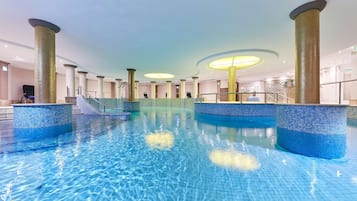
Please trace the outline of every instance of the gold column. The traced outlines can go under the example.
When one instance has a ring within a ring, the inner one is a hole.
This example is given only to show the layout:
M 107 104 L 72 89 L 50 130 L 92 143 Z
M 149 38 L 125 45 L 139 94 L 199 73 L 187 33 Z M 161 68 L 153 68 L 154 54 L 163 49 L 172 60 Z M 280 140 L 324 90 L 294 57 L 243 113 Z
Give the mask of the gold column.
M 307 3 L 297 8 L 290 13 L 290 18 L 295 20 L 295 37 L 296 53 L 295 76 L 295 103 L 312 104 L 320 104 L 320 58 L 319 35 L 319 14 L 326 5 L 326 0 L 319 0 Z
M 236 93 L 235 95 L 236 89 L 236 68 L 234 67 L 229 67 L 228 70 L 228 101 L 236 101 Z
M 128 73 L 128 100 L 129 102 L 133 102 L 135 99 L 135 89 L 134 78 L 134 74 L 136 70 L 134 69 L 127 68 L 129 69 L 127 69 Z
M 35 102 L 40 103 L 56 103 L 56 70 L 55 61 L 56 57 L 55 48 L 55 34 L 61 31 L 59 27 L 49 22 L 38 19 L 29 19 L 29 23 L 35 28 L 35 68 L 34 72 L 35 98 Z

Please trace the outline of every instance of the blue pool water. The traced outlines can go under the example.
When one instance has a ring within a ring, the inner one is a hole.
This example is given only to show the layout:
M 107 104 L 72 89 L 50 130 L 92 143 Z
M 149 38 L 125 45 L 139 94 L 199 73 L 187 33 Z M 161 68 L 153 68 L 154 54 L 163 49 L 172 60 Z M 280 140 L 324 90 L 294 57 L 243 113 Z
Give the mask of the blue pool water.
M 357 126 L 352 125 L 348 126 L 347 145 L 347 153 L 344 158 L 337 160 L 318 159 L 294 154 L 276 148 L 276 137 L 275 118 L 233 118 L 196 115 L 191 110 L 159 109 L 144 109 L 139 113 L 133 115 L 130 121 L 106 117 L 77 115 L 73 117 L 74 121 L 73 132 L 57 136 L 48 135 L 42 140 L 19 136 L 12 131 L 12 121 L 0 121 L 0 200 L 126 200 L 159 201 L 157 200 L 206 200 L 210 201 L 259 200 L 349 200 L 357 200 Z

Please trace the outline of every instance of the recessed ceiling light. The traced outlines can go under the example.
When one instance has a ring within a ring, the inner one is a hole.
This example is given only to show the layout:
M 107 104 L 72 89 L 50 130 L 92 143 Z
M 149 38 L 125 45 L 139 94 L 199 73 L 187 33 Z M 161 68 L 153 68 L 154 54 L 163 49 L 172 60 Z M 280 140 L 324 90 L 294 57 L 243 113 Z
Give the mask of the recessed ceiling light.
M 211 68 L 221 70 L 225 70 L 231 67 L 235 67 L 237 69 L 252 66 L 262 62 L 262 61 L 263 60 L 256 56 L 231 56 L 233 57 L 229 57 L 218 59 L 210 63 L 209 66 Z
M 286 60 L 283 60 L 282 63 L 285 64 L 286 62 Z
M 145 77 L 153 79 L 168 79 L 176 77 L 172 74 L 166 73 L 148 73 L 143 75 L 145 76 Z

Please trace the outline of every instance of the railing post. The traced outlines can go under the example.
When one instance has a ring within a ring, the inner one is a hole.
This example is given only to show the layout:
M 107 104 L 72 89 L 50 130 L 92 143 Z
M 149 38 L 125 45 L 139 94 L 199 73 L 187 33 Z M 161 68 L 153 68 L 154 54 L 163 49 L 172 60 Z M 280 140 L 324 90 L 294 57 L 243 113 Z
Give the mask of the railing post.
M 339 104 L 341 104 L 341 84 L 343 83 L 339 82 Z
M 264 92 L 264 103 L 267 103 L 267 94 L 268 93 Z
M 218 103 L 218 93 L 215 94 L 216 98 L 216 103 Z
M 242 105 L 242 93 L 239 93 L 240 97 L 240 102 Z

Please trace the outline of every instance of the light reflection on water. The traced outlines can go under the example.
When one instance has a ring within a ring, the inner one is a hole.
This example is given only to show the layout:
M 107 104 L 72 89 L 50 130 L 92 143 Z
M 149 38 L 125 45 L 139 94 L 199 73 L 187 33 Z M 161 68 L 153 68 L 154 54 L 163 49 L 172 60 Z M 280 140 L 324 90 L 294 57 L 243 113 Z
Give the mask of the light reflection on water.
M 16 141 L 10 132 L 1 132 L 0 141 L 0 199 L 15 200 L 288 200 L 293 198 L 297 200 L 357 200 L 357 158 L 349 153 L 346 159 L 333 161 L 311 158 L 280 151 L 275 149 L 276 135 L 274 119 L 254 118 L 249 119 L 197 116 L 190 110 L 174 110 L 162 109 L 154 110 L 144 109 L 141 113 L 134 114 L 131 120 L 126 122 L 110 118 L 77 116 L 75 120 L 75 132 L 39 141 Z M 152 141 L 155 148 L 150 147 L 144 137 L 151 134 L 157 134 Z M 349 135 L 348 139 L 355 143 L 356 136 Z M 356 134 L 354 127 L 348 129 Z

